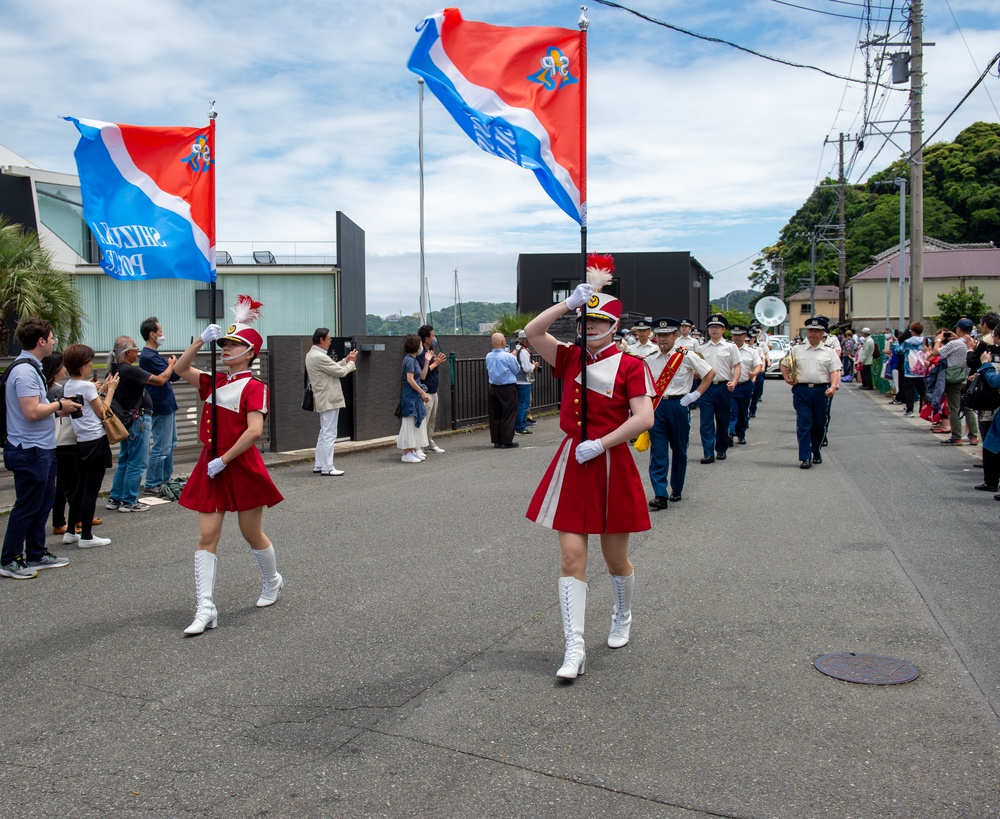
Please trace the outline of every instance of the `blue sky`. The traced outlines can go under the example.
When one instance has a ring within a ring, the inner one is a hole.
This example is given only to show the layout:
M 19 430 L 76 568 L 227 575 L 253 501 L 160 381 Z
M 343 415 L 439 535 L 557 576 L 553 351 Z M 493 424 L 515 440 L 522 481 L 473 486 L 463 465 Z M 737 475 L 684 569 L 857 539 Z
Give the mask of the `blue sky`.
M 419 20 L 439 7 L 406 0 L 349 3 L 309 0 L 292 5 L 226 0 L 211 3 L 37 0 L 29 4 L 0 0 L 0 75 L 6 77 L 0 143 L 42 168 L 73 173 L 76 132 L 63 115 L 137 124 L 200 124 L 214 98 L 218 119 L 218 244 L 333 241 L 335 211 L 341 210 L 366 230 L 369 313 L 414 312 L 419 308 L 418 103 L 416 76 L 405 69 Z M 688 250 L 715 275 L 714 295 L 746 287 L 750 264 L 824 176 L 837 173 L 837 133 L 858 134 L 865 102 L 863 87 L 808 70 L 788 67 L 656 26 L 624 12 L 591 2 L 588 40 L 589 248 L 606 251 Z M 428 92 L 424 103 L 426 271 L 434 310 L 451 304 L 454 268 L 458 268 L 462 300 L 513 301 L 518 252 L 576 252 L 580 228 L 549 200 L 531 173 L 479 151 Z M 676 26 L 844 76 L 864 77 L 865 63 L 857 44 L 866 34 L 858 18 L 864 0 L 789 0 L 827 14 L 766 0 L 686 2 L 635 0 L 625 5 Z M 926 52 L 925 133 L 936 129 L 974 82 L 1000 46 L 1000 5 L 993 0 L 930 0 L 924 3 Z M 459 5 L 465 18 L 501 25 L 577 25 L 579 3 L 475 1 Z M 1000 120 L 1000 85 L 995 70 L 935 138 L 946 141 L 975 120 Z M 848 178 L 857 182 L 896 159 L 900 150 L 870 135 Z M 881 120 L 897 120 L 908 104 L 905 90 L 871 92 L 868 103 Z M 654 314 L 669 312 L 671 305 L 627 305 Z

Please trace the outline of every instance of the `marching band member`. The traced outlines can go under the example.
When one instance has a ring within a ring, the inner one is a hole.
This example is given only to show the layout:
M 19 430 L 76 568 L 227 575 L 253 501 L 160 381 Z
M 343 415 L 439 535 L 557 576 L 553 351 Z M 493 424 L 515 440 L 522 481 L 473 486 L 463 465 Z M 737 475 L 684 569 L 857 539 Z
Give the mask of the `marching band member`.
M 749 412 L 756 380 L 760 377 L 763 368 L 760 356 L 755 347 L 745 344 L 748 328 L 741 325 L 733 325 L 730 329 L 733 342 L 739 352 L 741 359 L 740 372 L 737 385 L 732 393 L 728 434 L 729 446 L 733 445 L 734 435 L 741 446 L 746 443 L 746 431 L 749 426 Z
M 692 335 L 694 327 L 692 321 L 688 318 L 682 318 L 679 324 L 679 335 L 675 337 L 674 345 L 679 349 L 695 350 L 701 342 Z
M 659 352 L 646 359 L 654 382 L 656 397 L 654 401 L 654 424 L 649 434 L 651 443 L 649 473 L 654 495 L 648 506 L 655 511 L 668 508 L 667 481 L 669 469 L 670 487 L 669 501 L 679 502 L 682 497 L 688 459 L 687 452 L 691 427 L 690 405 L 696 402 L 713 383 L 715 372 L 699 354 L 678 346 L 678 321 L 672 318 L 660 318 L 655 321 L 653 330 Z M 696 378 L 701 380 L 698 389 L 693 390 L 693 383 Z
M 265 415 L 268 411 L 268 391 L 265 383 L 254 377 L 250 368 L 262 345 L 262 336 L 249 325 L 258 317 L 261 304 L 241 295 L 233 309 L 235 320 L 224 335 L 218 325 L 211 325 L 182 354 L 173 371 L 197 388 L 204 404 L 198 433 L 204 448 L 178 501 L 180 505 L 199 512 L 199 537 L 194 557 L 197 605 L 194 621 L 183 632 L 188 635 L 195 635 L 216 627 L 218 618 L 214 597 L 218 545 L 226 512 L 237 512 L 240 531 L 249 544 L 263 576 L 263 590 L 255 605 L 262 607 L 273 605 L 284 582 L 277 570 L 273 546 L 262 530 L 263 506 L 275 506 L 283 497 L 271 479 L 255 444 L 262 432 Z M 210 374 L 195 369 L 192 364 L 202 345 L 221 338 L 221 361 L 228 369 L 228 373 L 217 373 L 214 394 L 218 426 L 212 430 L 213 387 Z M 213 457 L 213 440 L 217 447 Z
M 823 316 L 814 316 L 806 321 L 807 343 L 794 345 L 780 365 L 784 381 L 792 386 L 793 404 L 796 414 L 796 422 L 800 467 L 807 470 L 812 464 L 822 464 L 821 448 L 825 433 L 825 426 L 829 402 L 839 387 L 842 365 L 839 357 L 834 349 L 821 343 L 829 321 Z
M 602 553 L 612 579 L 613 613 L 608 645 L 615 649 L 629 642 L 634 571 L 628 555 L 629 533 L 650 529 L 650 520 L 641 479 L 627 442 L 653 425 L 652 383 L 644 360 L 617 350 L 610 337 L 621 319 L 622 303 L 616 298 L 596 292 L 592 284 L 581 283 L 566 301 L 548 308 L 529 323 L 524 330 L 536 352 L 553 367 L 553 376 L 562 379 L 560 427 L 566 435 L 530 503 L 526 517 L 557 532 L 561 551 L 561 574 L 558 589 L 565 642 L 565 655 L 556 677 L 572 680 L 585 671 L 584 629 L 587 587 L 585 580 L 589 534 L 600 535 Z M 546 331 L 564 312 L 586 305 L 587 395 L 587 440 L 582 440 L 581 349 L 560 342 Z M 588 274 L 598 285 L 609 282 L 614 263 L 610 256 L 588 256 Z
M 771 364 L 771 352 L 766 333 L 761 328 L 758 322 L 752 322 L 748 335 L 748 343 L 755 347 L 762 360 L 762 372 L 755 381 L 749 412 L 749 418 L 755 418 L 758 405 L 762 398 L 765 376 Z
M 657 345 L 650 340 L 652 328 L 647 319 L 642 319 L 635 323 L 633 330 L 637 339 L 636 343 L 629 345 L 628 352 L 641 358 L 647 358 L 657 352 Z
M 735 345 L 723 338 L 728 322 L 723 314 L 717 313 L 710 317 L 707 324 L 710 339 L 698 347 L 698 351 L 715 371 L 714 382 L 707 390 L 699 403 L 700 413 L 700 432 L 704 456 L 699 463 L 710 464 L 718 460 L 725 460 L 728 447 L 731 404 L 731 395 L 739 380 L 741 368 L 741 356 Z

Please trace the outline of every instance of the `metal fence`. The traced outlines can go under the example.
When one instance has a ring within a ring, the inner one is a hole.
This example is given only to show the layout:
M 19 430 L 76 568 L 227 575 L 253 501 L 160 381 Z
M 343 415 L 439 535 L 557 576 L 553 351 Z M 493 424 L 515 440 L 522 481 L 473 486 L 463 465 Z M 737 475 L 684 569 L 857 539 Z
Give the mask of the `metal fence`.
M 454 356 L 449 360 L 451 381 L 451 429 L 487 422 L 488 416 L 489 382 L 484 358 L 468 359 L 458 359 Z M 550 367 L 542 361 L 542 365 L 536 372 L 532 388 L 531 409 L 538 410 L 554 408 L 559 404 L 561 388 L 559 380 L 554 378 Z M 537 354 L 532 360 L 541 361 Z

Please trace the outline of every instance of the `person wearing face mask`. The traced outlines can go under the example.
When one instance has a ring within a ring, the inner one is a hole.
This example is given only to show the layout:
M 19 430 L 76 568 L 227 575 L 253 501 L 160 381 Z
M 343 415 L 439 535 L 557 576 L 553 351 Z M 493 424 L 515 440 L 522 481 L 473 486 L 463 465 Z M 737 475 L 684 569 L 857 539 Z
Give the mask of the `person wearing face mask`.
M 177 445 L 176 415 L 177 404 L 171 383 L 180 379 L 174 371 L 171 361 L 163 357 L 159 351 L 164 348 L 165 338 L 162 326 L 156 317 L 150 317 L 141 324 L 140 333 L 145 345 L 139 356 L 138 364 L 141 369 L 156 376 L 169 371 L 169 380 L 161 385 L 146 383 L 146 390 L 152 402 L 152 412 L 150 428 L 151 446 L 148 465 L 145 475 L 145 491 L 149 494 L 158 493 L 162 485 L 171 480 L 173 468 L 173 452 Z
M 138 366 L 139 348 L 131 337 L 121 336 L 115 340 L 112 352 L 114 362 L 110 371 L 119 375 L 119 384 L 112 407 L 118 416 L 128 418 L 128 436 L 121 441 L 118 460 L 106 508 L 123 513 L 144 512 L 151 507 L 138 501 L 140 487 L 148 465 L 152 403 L 146 386 L 161 386 L 167 383 L 173 371 L 174 356 L 169 361 L 170 367 L 162 373 L 153 375 Z
M 584 627 L 587 590 L 586 575 L 589 535 L 599 535 L 602 554 L 611 577 L 613 610 L 608 646 L 617 649 L 629 643 L 634 572 L 628 553 L 629 533 L 651 529 L 650 518 L 641 478 L 627 443 L 654 425 L 651 397 L 655 389 L 645 360 L 618 350 L 611 337 L 620 320 L 623 305 L 617 298 L 594 291 L 612 279 L 613 259 L 592 254 L 587 261 L 589 283 L 580 283 L 568 299 L 542 312 L 524 328 L 528 339 L 539 355 L 553 367 L 554 378 L 562 379 L 560 426 L 565 436 L 528 506 L 527 518 L 556 531 L 562 556 L 558 590 L 565 643 L 564 662 L 555 675 L 561 679 L 574 679 L 585 671 Z M 557 318 L 582 306 L 586 312 L 586 441 L 583 437 L 582 355 L 579 346 L 561 343 L 547 331 Z
M 249 544 L 263 577 L 263 589 L 255 605 L 263 608 L 274 604 L 285 581 L 277 571 L 274 547 L 262 528 L 263 506 L 274 506 L 284 499 L 268 473 L 256 443 L 262 432 L 269 404 L 267 386 L 250 370 L 264 339 L 250 324 L 260 316 L 261 303 L 241 294 L 233 310 L 235 320 L 224 335 L 219 325 L 210 325 L 182 354 L 175 367 L 178 375 L 197 389 L 204 404 L 198 430 L 203 450 L 180 497 L 178 504 L 199 513 L 199 533 L 194 559 L 197 606 L 194 620 L 183 632 L 192 636 L 217 627 L 218 613 L 214 600 L 218 545 L 226 512 L 237 512 L 240 532 Z M 191 366 L 203 345 L 220 339 L 221 362 L 229 373 L 217 373 L 214 386 L 210 375 Z M 213 423 L 213 401 L 217 412 Z

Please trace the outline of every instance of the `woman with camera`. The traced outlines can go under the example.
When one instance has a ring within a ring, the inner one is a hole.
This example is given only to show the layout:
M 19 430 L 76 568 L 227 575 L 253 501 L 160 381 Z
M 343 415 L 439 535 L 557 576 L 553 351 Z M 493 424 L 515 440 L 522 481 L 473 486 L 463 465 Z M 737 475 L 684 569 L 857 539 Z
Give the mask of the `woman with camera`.
M 63 543 L 75 543 L 80 549 L 111 544 L 110 539 L 93 535 L 92 529 L 97 499 L 107 470 L 112 466 L 112 452 L 102 420 L 109 408 L 119 379 L 117 375 L 109 375 L 100 387 L 92 381 L 94 349 L 84 344 L 71 344 L 63 351 L 63 363 L 70 377 L 63 387 L 64 398 L 73 399 L 84 405 L 70 416 L 78 444 L 78 471 L 76 485 L 70 497 L 67 532 L 63 535 Z M 75 533 L 77 524 L 81 525 L 80 535 Z
M 78 450 L 76 437 L 69 416 L 56 419 L 56 493 L 52 511 L 53 534 L 64 534 L 67 530 L 66 514 L 67 504 L 77 483 L 78 461 Z M 46 396 L 49 401 L 57 401 L 63 398 L 63 380 L 67 374 L 61 353 L 54 352 L 42 359 L 43 375 L 46 382 Z

